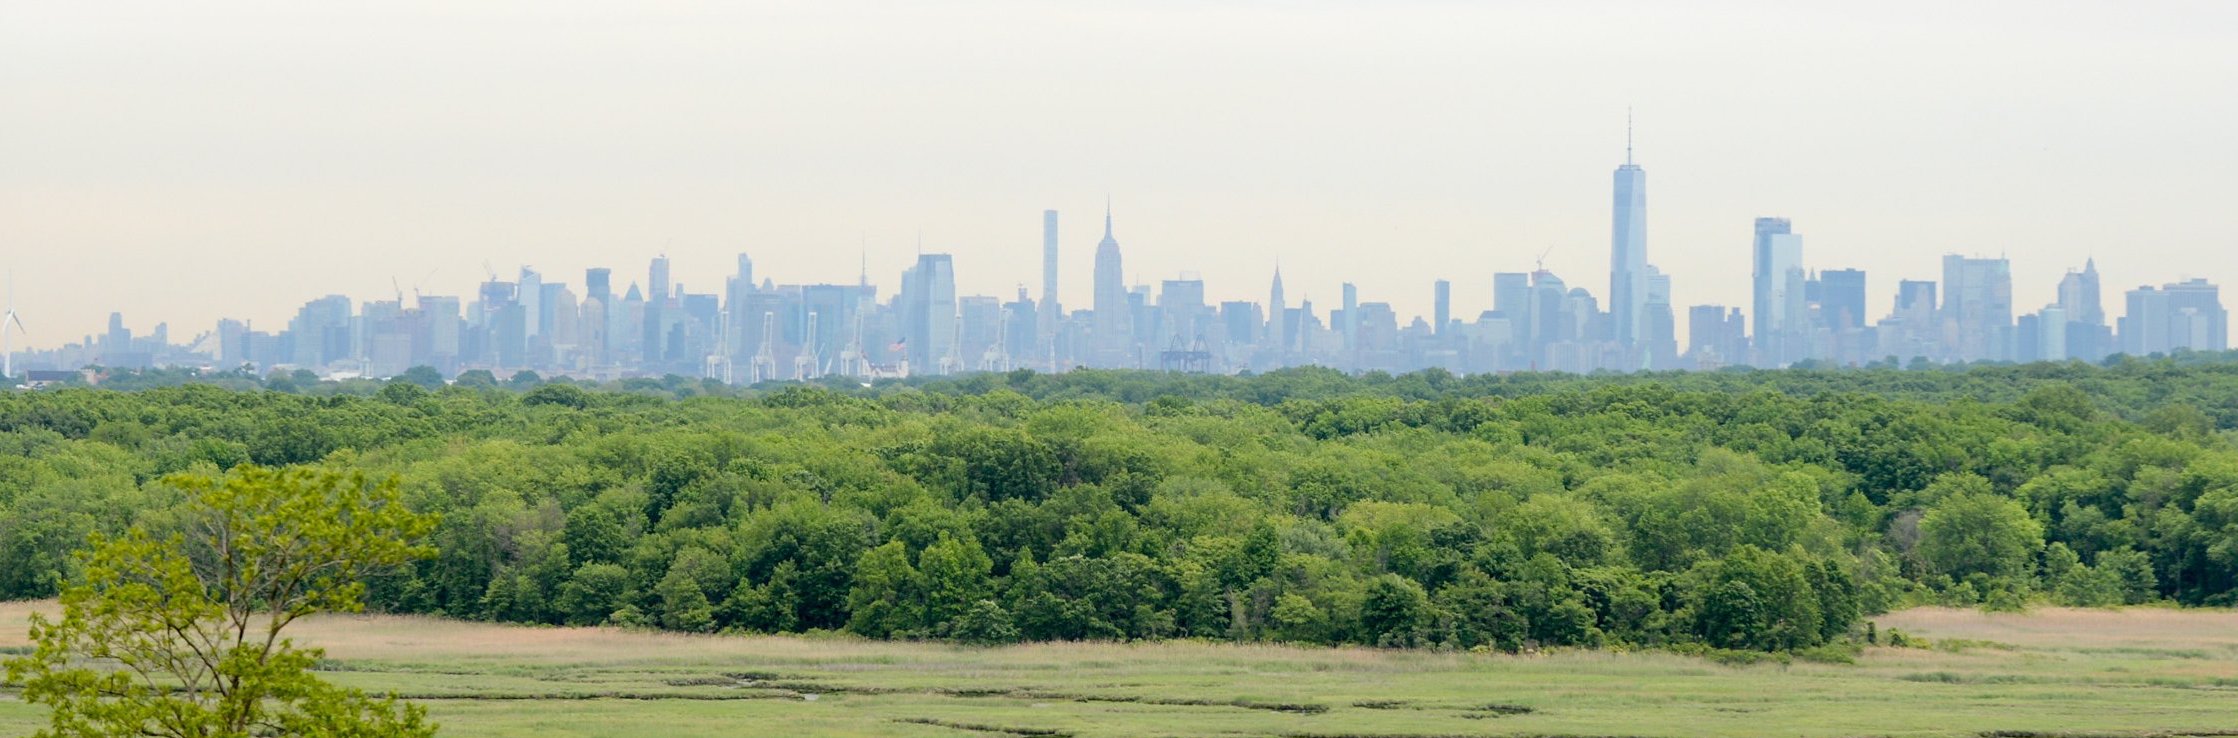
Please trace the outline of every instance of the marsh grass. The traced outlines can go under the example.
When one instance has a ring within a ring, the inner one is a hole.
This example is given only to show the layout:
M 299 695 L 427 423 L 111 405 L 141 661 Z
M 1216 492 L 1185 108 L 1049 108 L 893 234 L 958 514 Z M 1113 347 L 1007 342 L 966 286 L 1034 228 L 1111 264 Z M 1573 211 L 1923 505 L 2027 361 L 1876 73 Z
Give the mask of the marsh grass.
M 451 736 L 679 738 L 750 735 L 849 736 L 1297 736 L 1416 738 L 1445 735 L 1490 736 L 2161 736 L 2208 735 L 2238 725 L 2238 613 L 2145 608 L 2119 611 L 2041 610 L 2014 615 L 1928 608 L 1881 616 L 1881 629 L 1900 628 L 1941 647 L 1861 649 L 1851 659 L 1719 660 L 1668 652 L 1554 651 L 1522 656 L 1203 643 L 1052 643 L 990 649 L 824 637 L 718 637 L 588 628 L 530 628 L 391 616 L 325 617 L 301 624 L 300 639 L 328 649 L 325 677 L 376 691 L 395 691 L 426 704 Z M 0 692 L 0 735 L 25 735 L 40 723 L 41 712 Z M 0 648 L 20 648 L 28 613 L 51 604 L 0 603 Z

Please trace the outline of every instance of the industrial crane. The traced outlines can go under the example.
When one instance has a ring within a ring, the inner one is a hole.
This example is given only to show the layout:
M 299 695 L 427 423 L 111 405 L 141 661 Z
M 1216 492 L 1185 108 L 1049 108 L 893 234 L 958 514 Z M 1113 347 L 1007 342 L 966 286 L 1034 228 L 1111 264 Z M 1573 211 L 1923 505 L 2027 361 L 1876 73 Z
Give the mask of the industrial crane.
M 11 339 L 13 334 L 27 332 L 14 306 L 14 278 L 10 275 L 8 301 L 4 312 L 0 312 L 0 380 L 13 381 L 14 377 L 12 366 L 12 348 Z
M 996 340 L 981 354 L 979 370 L 989 372 L 1001 372 L 1010 369 L 1006 350 L 1008 329 L 1010 321 L 1006 318 L 997 321 L 998 333 Z
M 938 361 L 938 373 L 943 375 L 960 373 L 965 366 L 961 358 L 961 346 L 963 334 L 963 320 L 952 320 L 954 327 L 952 341 Z
M 821 372 L 820 360 L 816 352 L 818 317 L 818 311 L 808 311 L 803 344 L 794 357 L 794 379 L 803 381 L 816 378 Z
M 776 363 L 772 346 L 772 337 L 774 333 L 774 312 L 764 312 L 759 346 L 752 362 L 749 375 L 751 383 L 759 383 L 776 379 Z
M 863 316 L 858 313 L 852 336 L 847 345 L 840 353 L 838 366 L 836 372 L 845 376 L 861 379 L 867 379 L 871 373 L 869 362 L 862 345 L 864 321 Z

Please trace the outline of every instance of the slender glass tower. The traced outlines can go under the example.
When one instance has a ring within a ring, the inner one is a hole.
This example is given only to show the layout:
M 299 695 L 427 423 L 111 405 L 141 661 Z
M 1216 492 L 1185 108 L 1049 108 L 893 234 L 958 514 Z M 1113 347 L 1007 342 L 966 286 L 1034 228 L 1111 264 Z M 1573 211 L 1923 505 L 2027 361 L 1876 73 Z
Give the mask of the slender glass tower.
M 1059 256 L 1058 211 L 1051 209 L 1043 212 L 1043 288 L 1040 305 L 1037 311 L 1037 332 L 1040 338 L 1038 349 L 1045 352 L 1054 360 L 1057 327 L 1061 310 L 1058 299 L 1058 260 Z M 1049 370 L 1055 371 L 1053 364 Z
M 1647 296 L 1648 271 L 1646 258 L 1644 170 L 1633 162 L 1630 119 L 1628 113 L 1626 162 L 1614 171 L 1611 278 L 1609 307 L 1617 341 L 1629 349 L 1640 344 Z

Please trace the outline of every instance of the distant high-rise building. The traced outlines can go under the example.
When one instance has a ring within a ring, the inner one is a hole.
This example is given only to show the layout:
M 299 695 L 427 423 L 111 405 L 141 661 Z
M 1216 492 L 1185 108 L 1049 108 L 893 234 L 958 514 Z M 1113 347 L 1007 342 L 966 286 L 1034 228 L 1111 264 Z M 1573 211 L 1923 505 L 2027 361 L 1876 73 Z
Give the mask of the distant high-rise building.
M 561 367 L 571 363 L 560 359 L 564 356 L 572 357 L 579 348 L 581 338 L 578 311 L 578 299 L 568 285 L 556 282 L 543 284 L 540 299 L 542 333 L 539 338 L 543 342 L 542 353 L 536 360 L 546 366 Z
M 1689 308 L 1689 327 L 1688 354 L 1697 367 L 1708 369 L 1735 363 L 1745 358 L 1747 347 L 1746 324 L 1739 309 L 1716 305 L 1699 305 Z
M 293 363 L 302 368 L 317 368 L 348 360 L 355 352 L 351 325 L 353 320 L 351 299 L 342 295 L 330 295 L 306 303 L 289 324 L 288 330 L 294 341 Z M 113 324 L 112 333 L 117 329 Z
M 1523 365 L 1517 368 L 1542 369 L 1554 367 L 1547 360 L 1550 345 L 1561 342 L 1575 342 L 1579 337 L 1579 320 L 1566 316 L 1567 297 L 1569 289 L 1564 281 L 1548 270 L 1540 269 L 1531 273 L 1531 282 L 1525 320 L 1528 325 L 1524 332 L 1529 338 L 1529 343 L 1523 347 Z
M 247 324 L 239 320 L 229 319 L 221 319 L 217 325 L 217 350 L 214 357 L 221 370 L 229 370 L 251 361 L 247 339 L 249 332 Z
M 1939 316 L 1944 332 L 1944 342 L 1951 352 L 1949 358 L 1956 361 L 2006 360 L 2010 358 L 2010 343 L 2014 320 L 2009 263 L 2005 258 L 1971 258 L 1953 254 L 1943 260 L 1942 309 Z
M 1915 359 L 1937 360 L 1944 356 L 1940 328 L 1937 316 L 1939 311 L 1937 283 L 1926 280 L 1900 280 L 1892 309 L 1888 316 L 1878 323 L 1875 333 L 1874 353 L 1882 358 L 1904 361 Z
M 2016 322 L 2013 359 L 2024 362 L 2047 361 L 2060 361 L 2069 358 L 2070 352 L 2066 344 L 2070 332 L 2065 329 L 2072 324 L 2067 318 L 2064 308 L 2054 303 L 2035 313 L 2018 316 Z
M 2066 316 L 2065 309 L 2055 304 L 2046 307 L 2037 314 L 2038 329 L 2034 336 L 2034 360 L 2057 361 L 2069 358 L 2073 354 L 2068 342 L 2071 332 L 2065 329 L 2074 322 Z
M 2195 279 L 2184 282 L 2167 284 L 2159 288 L 2141 286 L 2126 293 L 2127 310 L 2120 322 L 2119 339 L 2122 352 L 2133 355 L 2164 354 L 2179 350 L 2219 351 L 2228 349 L 2227 314 L 2219 299 L 2219 288 L 2203 279 Z
M 1790 221 L 1785 218 L 1756 218 L 1754 230 L 1753 308 L 1755 312 L 1754 342 L 1759 363 L 1769 366 L 1783 366 L 1801 358 L 1804 311 L 1804 282 L 1806 278 L 1801 264 L 1802 244 L 1800 236 L 1793 233 Z
M 2094 259 L 2086 259 L 2086 265 L 2082 271 L 2070 271 L 2062 277 L 2058 287 L 2058 304 L 2063 310 L 2068 321 L 2092 325 L 2106 325 L 2100 289 L 2100 281 Z
M 2222 351 L 2228 349 L 2227 313 L 2219 298 L 2219 288 L 2205 279 L 2196 278 L 2182 282 L 2163 285 L 2162 291 L 2168 294 L 2168 305 L 2172 323 L 2169 331 L 2170 349 L 2188 349 L 2200 351 Z
M 2125 293 L 2126 310 L 2119 322 L 2119 339 L 2122 352 L 2130 355 L 2141 356 L 2167 352 L 2171 345 L 2168 334 L 2170 319 L 2167 294 L 2147 284 Z
M 912 363 L 912 372 L 936 373 L 944 358 L 953 361 L 961 358 L 954 345 L 957 314 L 957 300 L 952 258 L 946 254 L 922 254 L 915 265 L 904 274 L 897 305 L 905 354 Z
M 2095 361 L 2115 351 L 2114 339 L 2103 309 L 2100 282 L 2094 259 L 2086 259 L 2086 266 L 2080 271 L 2070 271 L 2059 281 L 2057 306 L 2065 322 L 2063 326 L 2040 326 L 2041 330 L 2063 330 L 2064 355 L 2050 358 L 2064 359 L 2071 358 Z
M 726 294 L 722 315 L 724 324 L 721 335 L 724 356 L 734 367 L 743 366 L 752 359 L 756 347 L 749 345 L 747 338 L 752 329 L 747 325 L 756 319 L 748 312 L 755 289 L 753 261 L 748 254 L 740 253 L 737 257 L 736 273 L 726 281 Z
M 1261 306 L 1248 300 L 1223 301 L 1219 306 L 1219 317 L 1222 328 L 1221 342 L 1231 349 L 1247 349 L 1258 342 L 1264 330 L 1265 322 Z
M 422 362 L 447 374 L 455 373 L 462 353 L 462 340 L 465 327 L 461 310 L 461 300 L 455 296 L 418 296 L 417 309 L 425 326 L 426 342 L 424 349 L 416 349 L 414 353 L 425 357 Z
M 1443 279 L 1434 281 L 1433 290 L 1433 330 L 1436 335 L 1443 336 L 1448 332 L 1448 325 L 1451 321 L 1451 281 Z
M 1817 274 L 1819 287 L 1818 300 L 1824 320 L 1829 328 L 1836 331 L 1861 329 L 1866 323 L 1866 306 L 1867 276 L 1864 271 L 1853 269 L 1824 270 Z
M 1507 322 L 1508 334 L 1504 349 L 1511 354 L 1521 352 L 1524 346 L 1530 344 L 1532 335 L 1530 319 L 1532 295 L 1530 285 L 1531 274 L 1518 272 L 1494 273 L 1493 282 L 1493 311 Z M 1511 367 L 1516 365 L 1513 356 L 1502 356 L 1498 366 Z
M 956 371 L 1001 371 L 1003 360 L 999 350 L 994 350 L 1002 338 L 1003 308 L 998 298 L 986 296 L 960 296 L 957 300 L 958 309 L 956 334 L 959 341 L 950 352 L 954 358 L 947 361 Z
M 603 368 L 610 362 L 611 340 L 610 336 L 614 298 L 611 287 L 611 268 L 588 268 L 585 273 L 585 296 L 578 308 L 578 329 L 582 363 L 585 369 L 595 371 Z
M 528 339 L 534 339 L 542 333 L 542 299 L 543 289 L 540 275 L 530 267 L 524 266 L 520 270 L 520 277 L 518 283 L 518 301 L 523 309 L 523 336 Z
M 125 325 L 120 312 L 112 312 L 108 318 L 107 330 L 102 342 L 102 351 L 105 356 L 121 356 L 132 351 L 132 333 Z
M 1053 209 L 1043 211 L 1042 225 L 1043 253 L 1043 279 L 1041 299 L 1037 313 L 1037 332 L 1041 340 L 1036 343 L 1050 356 L 1054 356 L 1057 322 L 1061 319 L 1062 308 L 1059 299 L 1059 212 Z
M 1940 309 L 1937 287 L 1937 283 L 1926 280 L 1901 280 L 1899 285 L 1893 314 L 1898 317 L 1924 323 L 1932 320 Z
M 1188 349 L 1205 336 L 1209 316 L 1203 280 L 1192 276 L 1185 276 L 1180 279 L 1164 281 L 1161 286 L 1158 303 L 1160 348 L 1168 350 Z
M 1119 244 L 1114 238 L 1111 215 L 1107 207 L 1105 232 L 1096 250 L 1094 269 L 1093 343 L 1096 348 L 1093 364 L 1104 367 L 1131 366 L 1133 356 L 1128 291 L 1125 283 Z
M 1633 351 L 1637 355 L 1638 363 L 1627 365 L 1621 368 L 1660 369 L 1672 368 L 1677 359 L 1676 318 L 1672 302 L 1670 277 L 1652 265 L 1646 265 L 1646 289 L 1637 338 Z
M 610 302 L 613 297 L 611 287 L 611 269 L 605 268 L 588 268 L 585 273 L 585 298 L 598 300 L 602 302 Z
M 1339 322 L 1341 329 L 1344 348 L 1349 352 L 1357 350 L 1360 344 L 1358 339 L 1359 323 L 1359 304 L 1357 286 L 1349 281 L 1341 284 L 1341 308 L 1344 317 Z
M 1374 370 L 1393 371 L 1402 369 L 1399 351 L 1397 314 L 1388 303 L 1382 302 L 1358 303 L 1354 308 L 1348 309 L 1346 321 L 1355 327 L 1353 369 L 1361 371 Z
M 1275 269 L 1271 282 L 1266 340 L 1269 348 L 1276 356 L 1276 366 L 1280 366 L 1284 355 L 1288 352 L 1290 345 L 1290 316 L 1286 305 L 1283 283 L 1279 263 Z
M 646 300 L 656 305 L 665 305 L 671 297 L 673 284 L 670 280 L 670 260 L 664 254 L 654 258 L 649 265 L 649 280 L 646 293 Z
M 1614 172 L 1614 198 L 1612 227 L 1611 285 L 1609 295 L 1609 310 L 1614 322 L 1614 339 L 1628 349 L 1640 345 L 1642 324 L 1645 319 L 1647 272 L 1645 225 L 1646 213 L 1644 171 L 1633 160 L 1628 119 L 1626 161 Z

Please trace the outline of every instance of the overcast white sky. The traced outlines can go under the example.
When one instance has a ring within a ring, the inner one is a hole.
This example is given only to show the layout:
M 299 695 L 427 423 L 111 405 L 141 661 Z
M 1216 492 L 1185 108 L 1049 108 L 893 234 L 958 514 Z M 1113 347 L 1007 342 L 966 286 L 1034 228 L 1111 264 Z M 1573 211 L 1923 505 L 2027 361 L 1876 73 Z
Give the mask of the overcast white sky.
M 2121 289 L 2193 276 L 2238 278 L 2238 3 L 2220 2 L 1394 2 L 472 2 L 0 2 L 0 272 L 13 271 L 32 345 L 51 346 L 98 332 L 114 309 L 139 333 L 166 319 L 182 341 L 230 315 L 276 328 L 306 299 L 339 291 L 364 301 L 423 281 L 428 293 L 469 294 L 487 262 L 509 278 L 522 263 L 577 285 L 587 265 L 642 282 L 648 258 L 666 251 L 690 289 L 713 292 L 741 250 L 779 282 L 853 281 L 866 243 L 873 280 L 890 292 L 917 247 L 955 253 L 961 290 L 1002 296 L 1039 281 L 1039 211 L 1063 211 L 1065 303 L 1085 307 L 1104 197 L 1114 198 L 1128 273 L 1144 282 L 1201 272 L 1213 299 L 1262 299 L 1279 256 L 1290 295 L 1333 307 L 1343 280 L 1408 315 L 1428 312 L 1433 279 L 1452 278 L 1457 316 L 1489 307 L 1491 273 L 1545 266 L 1606 298 L 1612 168 L 1622 161 L 1625 107 L 1638 110 L 1638 158 L 1649 174 L 1649 259 L 1674 276 L 1677 304 L 1747 304 L 1751 218 L 1791 216 L 1812 268 L 1867 268 L 1876 318 L 1901 278 L 1936 278 L 1944 252 L 2010 256 L 2021 310 L 2047 303 L 2059 274 L 2096 255 L 2115 314 Z

